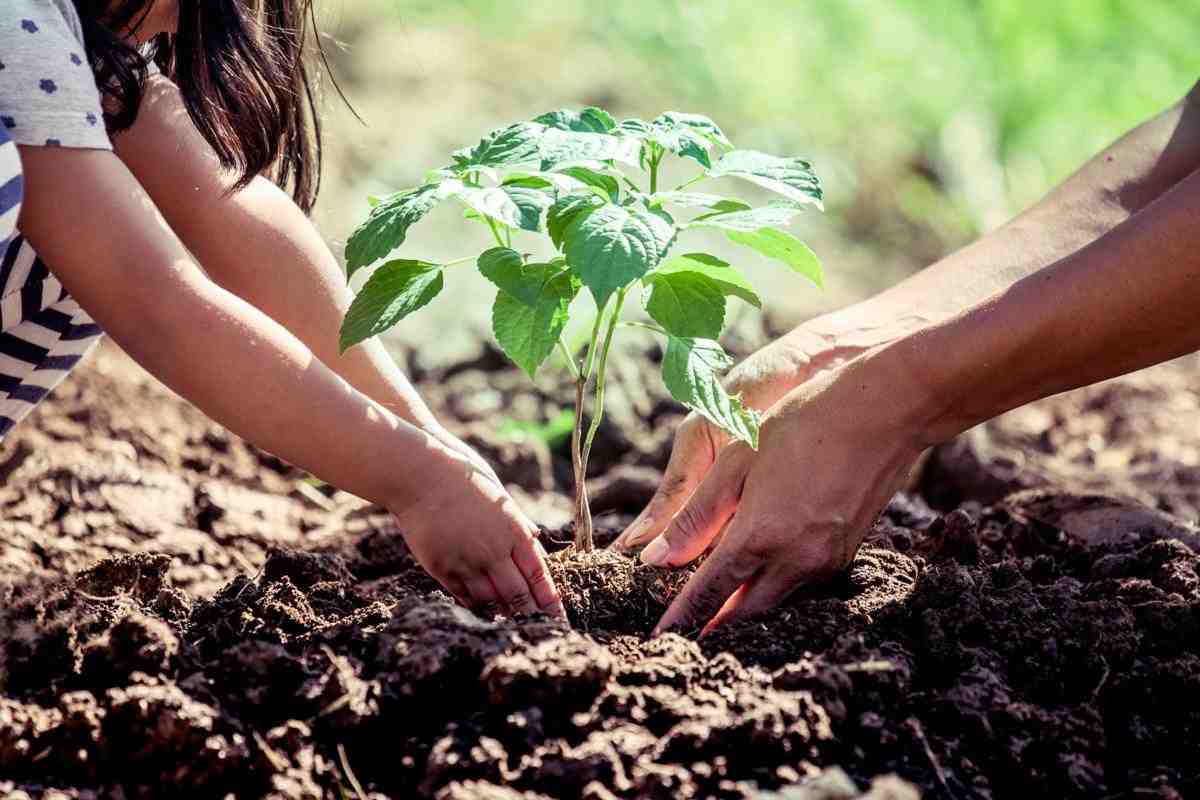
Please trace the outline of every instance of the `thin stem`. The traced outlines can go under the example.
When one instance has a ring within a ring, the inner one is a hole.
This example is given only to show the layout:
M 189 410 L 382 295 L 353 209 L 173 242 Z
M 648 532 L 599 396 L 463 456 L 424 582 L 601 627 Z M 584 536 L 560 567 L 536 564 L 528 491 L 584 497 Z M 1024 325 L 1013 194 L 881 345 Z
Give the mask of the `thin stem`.
M 453 266 L 459 264 L 477 260 L 478 256 L 468 256 L 449 261 L 442 264 L 443 267 Z
M 506 247 L 508 246 L 502 238 L 495 224 L 491 218 L 483 214 L 483 218 L 490 229 L 499 247 Z
M 665 335 L 669 335 L 666 330 L 659 326 L 638 321 L 629 320 L 620 322 L 619 325 L 623 327 L 633 327 L 640 328 L 660 334 Z
M 657 152 L 650 162 L 650 176 L 649 193 L 652 195 L 657 192 L 658 171 L 662 156 Z
M 572 435 L 572 457 L 575 486 L 576 514 L 575 547 L 582 552 L 590 552 L 593 548 L 593 527 L 586 487 L 586 468 L 582 452 L 583 414 L 584 394 L 588 379 L 581 375 L 576 380 L 575 405 L 576 409 L 574 429 Z
M 676 187 L 673 191 L 678 192 L 699 182 L 708 177 L 707 175 L 702 173 Z
M 590 427 L 587 435 L 582 454 L 583 467 L 585 471 L 589 459 L 592 446 L 603 416 L 606 382 L 606 376 L 608 357 L 611 349 L 614 332 L 617 326 L 628 287 L 619 290 L 614 308 L 606 334 L 600 359 L 596 385 L 596 398 Z
M 604 307 L 598 306 L 596 319 L 594 323 L 587 354 L 586 365 L 583 371 L 584 378 L 589 380 L 592 375 L 599 335 L 604 316 Z
M 557 346 L 567 365 L 572 375 L 577 382 L 582 379 L 583 376 L 578 365 L 577 365 L 561 335 L 557 342 Z

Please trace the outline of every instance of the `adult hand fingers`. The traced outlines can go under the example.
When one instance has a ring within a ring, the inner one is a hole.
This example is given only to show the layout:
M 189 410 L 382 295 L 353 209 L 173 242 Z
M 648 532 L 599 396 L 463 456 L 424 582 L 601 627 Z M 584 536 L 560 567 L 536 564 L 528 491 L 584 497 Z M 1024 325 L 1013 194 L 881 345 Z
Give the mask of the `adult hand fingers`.
M 690 417 L 681 427 L 676 436 L 671 455 L 663 477 L 654 495 L 640 514 L 612 545 L 617 548 L 630 551 L 658 537 L 693 493 L 715 461 L 717 445 L 712 426 L 700 417 Z
M 692 496 L 674 516 L 662 534 L 643 550 L 641 558 L 644 563 L 659 566 L 680 566 L 688 563 L 706 551 L 736 510 L 746 476 L 753 459 L 753 451 L 743 445 L 723 449 L 714 469 L 710 469 Z
M 759 565 L 733 549 L 723 544 L 705 561 L 684 587 L 655 627 L 655 634 L 671 629 L 692 630 L 703 627 L 738 589 L 754 577 Z
M 540 610 L 553 616 L 566 619 L 566 613 L 559 594 L 545 563 L 546 553 L 540 542 L 535 539 L 521 541 L 514 549 L 512 559 L 527 583 L 534 600 Z

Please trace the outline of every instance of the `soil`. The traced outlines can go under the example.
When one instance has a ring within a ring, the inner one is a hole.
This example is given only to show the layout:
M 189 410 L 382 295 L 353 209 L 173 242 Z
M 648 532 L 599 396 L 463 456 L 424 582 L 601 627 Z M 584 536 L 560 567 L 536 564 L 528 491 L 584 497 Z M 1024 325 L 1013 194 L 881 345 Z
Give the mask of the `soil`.
M 543 617 L 484 620 L 455 605 L 414 563 L 386 514 L 322 486 L 225 432 L 135 370 L 117 350 L 106 347 L 0 446 L 0 788 L 10 797 L 526 798 L 816 798 L 1200 797 L 1200 568 L 1195 521 L 1200 503 L 1200 370 L 1193 359 L 1043 403 L 998 421 L 934 453 L 916 492 L 896 496 L 847 572 L 830 585 L 805 589 L 778 610 L 699 639 L 647 633 L 681 579 L 602 550 L 587 556 L 555 553 L 551 564 L 570 605 L 573 628 Z M 564 452 L 536 441 L 504 441 L 493 432 L 502 417 L 545 422 L 561 409 L 566 385 L 530 386 L 488 354 L 472 362 L 418 376 L 441 413 L 488 446 L 504 477 L 547 525 L 560 525 L 568 508 Z M 593 477 L 602 526 L 612 534 L 641 507 L 665 461 L 677 412 L 636 369 L 611 392 L 615 418 L 600 429 Z M 550 550 L 570 540 L 569 530 L 547 535 Z

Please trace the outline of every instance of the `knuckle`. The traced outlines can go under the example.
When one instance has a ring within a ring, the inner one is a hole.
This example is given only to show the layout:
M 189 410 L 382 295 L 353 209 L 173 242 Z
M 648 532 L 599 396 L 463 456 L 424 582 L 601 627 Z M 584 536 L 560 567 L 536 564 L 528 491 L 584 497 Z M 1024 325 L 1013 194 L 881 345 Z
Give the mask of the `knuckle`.
M 666 537 L 671 544 L 683 543 L 698 537 L 704 528 L 705 520 L 705 515 L 699 510 L 695 504 L 687 504 L 676 514 L 671 527 L 666 533 Z
M 761 530 L 755 530 L 746 537 L 741 546 L 741 552 L 746 558 L 756 561 L 768 561 L 775 555 L 778 549 L 778 543 L 776 537 L 769 532 Z

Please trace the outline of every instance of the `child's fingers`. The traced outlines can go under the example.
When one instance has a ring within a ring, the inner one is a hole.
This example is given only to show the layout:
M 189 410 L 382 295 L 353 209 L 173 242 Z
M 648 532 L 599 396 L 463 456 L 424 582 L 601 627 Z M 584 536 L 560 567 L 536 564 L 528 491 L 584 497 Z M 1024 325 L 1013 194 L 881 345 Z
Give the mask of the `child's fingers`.
M 533 539 L 517 544 L 511 557 L 527 583 L 540 610 L 558 618 L 566 619 L 566 614 L 559 593 L 550 576 L 545 561 L 546 555 L 543 547 L 539 541 Z
M 539 610 L 526 579 L 511 559 L 503 559 L 490 567 L 488 575 L 499 597 L 500 605 L 509 615 L 534 613 Z
M 480 573 L 466 579 L 466 587 L 468 594 L 468 607 L 480 615 L 489 618 L 495 615 L 500 605 L 500 598 L 492 582 L 486 574 Z
M 470 596 L 469 592 L 464 582 L 458 578 L 453 576 L 444 576 L 438 580 L 446 590 L 461 604 L 466 607 L 471 607 Z

